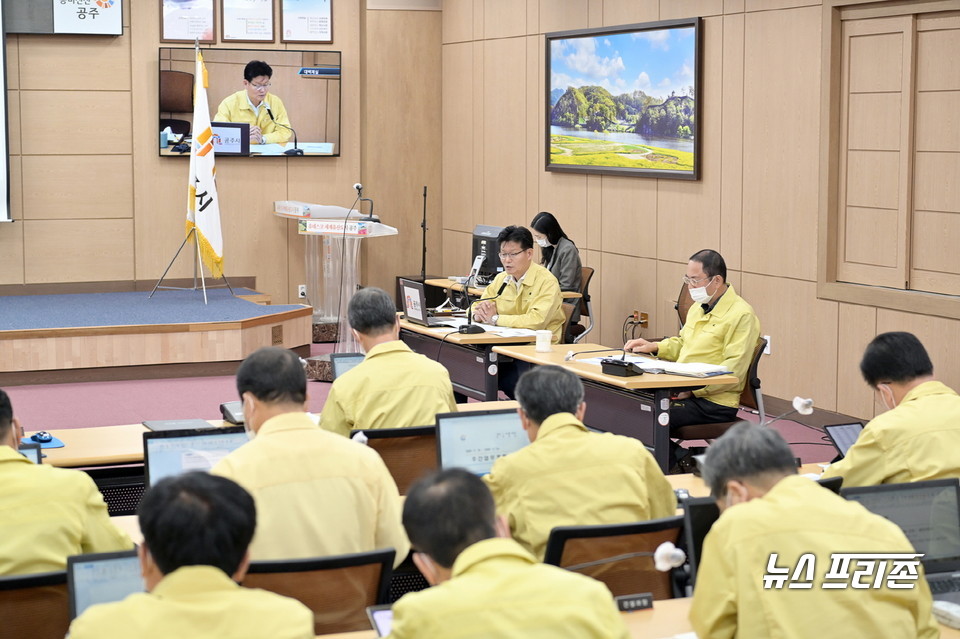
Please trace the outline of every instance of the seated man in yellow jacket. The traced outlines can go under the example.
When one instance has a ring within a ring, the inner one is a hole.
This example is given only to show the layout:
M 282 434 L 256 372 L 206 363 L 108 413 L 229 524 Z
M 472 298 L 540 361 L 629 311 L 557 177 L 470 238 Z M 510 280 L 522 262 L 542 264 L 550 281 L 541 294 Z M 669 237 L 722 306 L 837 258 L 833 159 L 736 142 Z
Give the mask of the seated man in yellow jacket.
M 674 516 L 676 508 L 675 494 L 653 457 L 639 440 L 608 433 L 599 434 L 588 431 L 581 421 L 586 409 L 583 384 L 575 374 L 558 366 L 541 366 L 524 373 L 516 387 L 520 418 L 531 444 L 496 461 L 484 479 L 493 494 L 499 514 L 506 517 L 514 539 L 542 562 L 550 531 L 557 526 L 625 523 Z
M 499 257 L 504 268 L 483 292 L 480 298 L 488 301 L 476 302 L 472 307 L 473 319 L 478 322 L 499 326 L 537 330 L 551 330 L 553 344 L 561 341 L 565 317 L 562 307 L 562 297 L 558 280 L 548 269 L 534 262 L 533 237 L 529 229 L 518 226 L 508 226 L 498 234 Z M 520 375 L 529 367 L 521 362 L 512 361 L 499 364 L 499 387 L 508 397 L 513 398 L 513 390 Z
M 145 493 L 138 512 L 144 542 L 139 549 L 141 569 L 147 592 L 131 595 L 122 601 L 88 607 L 71 625 L 69 635 L 73 639 L 109 639 L 113 637 L 136 637 L 144 639 L 173 637 L 210 638 L 271 638 L 306 639 L 314 637 L 313 612 L 299 601 L 262 590 L 240 587 L 251 559 L 247 550 L 256 525 L 256 511 L 252 497 L 233 481 L 204 473 L 194 472 L 164 479 Z
M 413 351 L 399 339 L 399 321 L 393 301 L 387 293 L 377 287 L 367 287 L 357 292 L 349 302 L 348 319 L 353 333 L 366 355 L 363 361 L 336 379 L 331 388 L 321 414 L 321 427 L 344 436 L 349 436 L 352 429 L 396 428 L 434 424 L 436 413 L 457 412 L 449 373 L 443 365 Z
M 933 377 L 933 365 L 923 345 L 914 335 L 904 332 L 889 332 L 877 336 L 867 347 L 860 364 L 861 373 L 868 385 L 878 393 L 886 411 L 869 422 L 845 457 L 825 470 L 823 477 L 843 476 L 844 487 L 907 482 L 960 477 L 960 458 L 956 452 L 960 447 L 960 395 Z
M 641 338 L 628 341 L 623 348 L 628 351 L 658 355 L 661 359 L 678 362 L 695 362 L 722 365 L 740 380 L 735 384 L 709 386 L 692 392 L 679 392 L 672 402 L 669 413 L 671 431 L 686 425 L 736 421 L 741 394 L 748 376 L 748 371 L 760 333 L 759 321 L 753 309 L 726 280 L 727 268 L 723 257 L 716 251 L 705 249 L 690 256 L 683 279 L 694 302 L 689 311 L 679 335 L 657 342 L 650 342 Z M 672 446 L 671 453 L 676 458 L 678 454 L 678 447 Z
M 455 636 L 461 639 L 485 639 L 491 637 L 522 637 L 526 639 L 627 638 L 627 630 L 610 592 L 604 584 L 591 578 L 540 563 L 510 538 L 503 522 L 496 520 L 493 499 L 481 480 L 464 469 L 454 468 L 432 474 L 415 483 L 404 502 L 403 522 L 415 547 L 414 562 L 433 587 L 403 596 L 393 607 L 392 639 L 437 639 Z
M 265 346 L 247 357 L 237 371 L 237 390 L 243 402 L 243 415 L 253 439 L 220 460 L 211 471 L 234 480 L 250 492 L 256 501 L 259 523 L 249 551 L 254 560 L 305 558 L 355 553 L 391 547 L 396 550 L 395 565 L 408 555 L 409 545 L 401 523 L 401 502 L 396 484 L 379 455 L 366 446 L 321 429 L 305 411 L 307 379 L 299 357 L 290 350 Z
M 126 550 L 132 549 L 134 545 L 128 536 L 110 521 L 107 507 L 95 483 L 85 472 L 34 464 L 18 452 L 18 445 L 24 431 L 13 413 L 10 397 L 0 389 L 0 576 L 7 576 L 63 570 L 68 556 L 77 554 Z
M 820 639 L 858 637 L 913 637 L 929 639 L 940 635 L 931 613 L 931 592 L 921 570 L 919 578 L 891 580 L 893 561 L 869 561 L 869 553 L 915 553 L 909 541 L 895 524 L 797 474 L 793 452 L 777 431 L 744 422 L 733 427 L 707 449 L 703 478 L 722 511 L 704 541 L 689 618 L 697 636 L 704 639 L 744 637 L 816 637 Z M 868 560 L 854 558 L 844 562 L 845 553 L 868 554 Z
M 219 106 L 213 122 L 233 122 L 250 124 L 250 142 L 256 144 L 285 144 L 293 134 L 285 107 L 279 97 L 268 92 L 271 86 L 272 69 L 266 62 L 255 60 L 245 66 L 243 83 L 244 89 L 225 98 Z

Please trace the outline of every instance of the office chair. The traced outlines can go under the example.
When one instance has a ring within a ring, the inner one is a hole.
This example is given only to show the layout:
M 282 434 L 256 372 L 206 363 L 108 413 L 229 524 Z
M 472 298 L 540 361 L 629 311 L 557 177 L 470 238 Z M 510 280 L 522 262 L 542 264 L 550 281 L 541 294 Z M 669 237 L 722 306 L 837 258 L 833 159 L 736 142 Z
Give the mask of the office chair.
M 767 342 L 765 338 L 759 337 L 753 353 L 752 360 L 748 370 L 748 376 L 740 397 L 740 404 L 748 408 L 758 410 L 762 424 L 765 415 L 758 371 L 759 362 Z M 695 424 L 681 427 L 676 430 L 672 437 L 680 441 L 693 440 L 712 440 L 721 436 L 738 421 L 707 424 Z
M 70 624 L 67 588 L 67 579 L 65 570 L 52 572 L 6 577 L 0 577 L 0 639 L 16 639 L 29 636 L 34 639 L 62 639 L 66 634 Z
M 252 588 L 259 588 L 299 600 L 314 612 L 316 635 L 370 629 L 365 607 L 388 603 L 388 592 L 395 554 L 393 547 L 361 553 L 318 558 L 260 561 L 252 561 L 242 586 Z
M 574 304 L 561 303 L 561 309 L 564 315 L 564 321 L 561 330 L 561 343 L 566 343 L 568 334 L 567 332 L 570 326 L 570 322 L 575 306 Z
M 160 70 L 159 99 L 159 112 L 164 113 L 193 113 L 194 74 L 180 71 Z M 191 122 L 187 120 L 161 117 L 159 123 L 159 130 L 170 127 L 174 134 L 179 135 L 189 134 L 191 130 Z
M 605 583 L 614 596 L 651 592 L 656 600 L 677 597 L 671 572 L 659 572 L 654 567 L 653 553 L 660 544 L 668 541 L 678 545 L 683 527 L 683 516 L 676 516 L 649 521 L 606 525 L 574 526 L 556 527 L 550 532 L 543 562 L 586 575 Z
M 590 323 L 585 327 L 578 323 L 570 327 L 575 333 L 573 343 L 580 343 L 586 335 L 593 330 L 595 324 L 592 309 L 592 303 L 588 288 L 595 271 L 592 267 L 581 267 L 580 306 L 580 311 L 581 317 L 587 317 Z
M 422 476 L 437 469 L 436 425 L 412 427 L 358 430 L 351 431 L 351 439 L 358 432 L 363 432 L 367 440 L 366 445 L 375 450 L 383 460 L 395 482 L 401 495 L 405 495 L 413 483 Z
M 681 286 L 677 301 L 674 306 L 674 307 L 678 314 L 680 328 L 682 328 L 686 321 L 687 315 L 694 302 L 690 294 L 688 286 L 684 283 Z

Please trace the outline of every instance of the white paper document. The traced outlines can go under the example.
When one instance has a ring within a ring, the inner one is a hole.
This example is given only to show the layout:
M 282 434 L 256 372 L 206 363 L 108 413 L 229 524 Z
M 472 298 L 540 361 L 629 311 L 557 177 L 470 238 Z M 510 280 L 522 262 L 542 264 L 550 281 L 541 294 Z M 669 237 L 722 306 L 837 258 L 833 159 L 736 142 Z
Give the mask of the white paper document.
M 681 363 L 673 362 L 632 354 L 627 354 L 625 359 L 629 362 L 637 363 L 646 373 L 654 371 L 680 375 L 699 377 L 707 377 L 731 372 L 721 365 L 693 362 Z M 575 361 L 597 365 L 601 365 L 602 356 Z

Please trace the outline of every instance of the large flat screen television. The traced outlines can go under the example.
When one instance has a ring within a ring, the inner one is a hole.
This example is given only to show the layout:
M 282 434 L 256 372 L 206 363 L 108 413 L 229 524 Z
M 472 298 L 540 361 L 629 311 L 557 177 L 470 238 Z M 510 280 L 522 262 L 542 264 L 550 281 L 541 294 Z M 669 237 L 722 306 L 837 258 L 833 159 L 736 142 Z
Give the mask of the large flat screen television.
M 341 64 L 341 51 L 315 51 L 211 48 L 201 50 L 208 77 L 207 94 L 211 121 L 236 122 L 218 116 L 218 110 L 225 114 L 228 109 L 219 109 L 222 102 L 234 96 L 235 104 L 245 105 L 246 96 L 236 94 L 246 90 L 244 83 L 244 69 L 249 62 L 257 60 L 266 62 L 272 70 L 265 100 L 269 105 L 272 95 L 274 107 L 269 115 L 279 115 L 277 107 L 279 99 L 288 117 L 287 124 L 294 130 L 279 141 L 267 140 L 266 144 L 250 144 L 249 157 L 298 157 L 286 152 L 294 147 L 294 132 L 298 149 L 303 150 L 303 156 L 340 156 Z M 159 120 L 157 124 L 161 156 L 189 156 L 189 148 L 182 152 L 176 145 L 184 134 L 189 134 L 193 115 L 193 97 L 195 62 L 195 50 L 191 47 L 160 47 L 159 52 Z M 168 128 L 174 134 L 166 136 L 166 145 L 160 132 Z M 230 155 L 246 154 L 234 152 Z
M 700 58 L 701 19 L 694 18 L 551 33 L 546 34 L 546 79 L 545 170 L 697 180 L 700 172 Z

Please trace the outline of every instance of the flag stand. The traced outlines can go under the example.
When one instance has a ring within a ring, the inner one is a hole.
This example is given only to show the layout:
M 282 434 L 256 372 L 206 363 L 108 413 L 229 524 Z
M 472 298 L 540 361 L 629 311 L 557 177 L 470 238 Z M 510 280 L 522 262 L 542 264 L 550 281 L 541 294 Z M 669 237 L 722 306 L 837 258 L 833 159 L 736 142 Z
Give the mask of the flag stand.
M 148 299 L 153 297 L 154 293 L 159 289 L 172 290 L 198 290 L 197 283 L 198 270 L 204 297 L 205 304 L 208 304 L 207 295 L 207 289 L 203 272 L 202 262 L 200 258 L 199 241 L 199 237 L 197 236 L 196 227 L 192 227 L 178 249 L 148 297 Z M 193 286 L 192 288 L 185 287 L 161 286 L 168 272 L 175 262 L 177 258 L 191 236 L 194 238 L 194 246 L 196 258 L 194 265 Z M 237 296 L 224 273 L 222 277 L 226 286 L 218 286 L 210 288 L 228 288 L 233 296 Z

